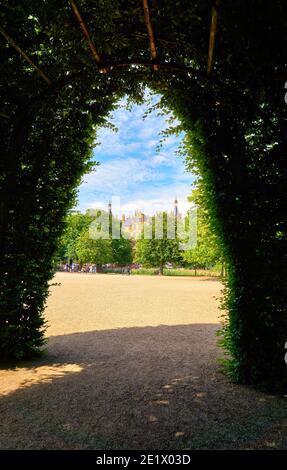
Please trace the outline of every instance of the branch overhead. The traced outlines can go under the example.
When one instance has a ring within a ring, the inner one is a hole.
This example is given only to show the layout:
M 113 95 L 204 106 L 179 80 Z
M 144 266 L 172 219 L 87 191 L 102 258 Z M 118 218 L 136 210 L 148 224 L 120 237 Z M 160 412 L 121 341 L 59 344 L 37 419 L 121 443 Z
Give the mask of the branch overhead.
M 149 39 L 150 44 L 151 56 L 153 60 L 156 60 L 157 56 L 157 52 L 156 47 L 154 33 L 151 21 L 149 8 L 148 4 L 148 0 L 143 0 L 143 8 L 145 23 L 147 28 Z M 153 66 L 154 70 L 158 70 L 158 67 L 155 63 Z
M 83 34 L 87 41 L 90 49 L 94 58 L 98 65 L 99 64 L 101 63 L 101 58 L 92 40 L 86 24 L 81 14 L 75 1 L 76 0 L 70 0 L 70 3 L 76 18 L 82 30 Z M 105 73 L 105 69 L 101 69 L 102 72 Z
M 215 41 L 216 37 L 218 20 L 218 14 L 219 0 L 216 0 L 213 7 L 212 8 L 212 14 L 210 30 L 209 46 L 208 55 L 207 71 L 210 75 L 213 69 L 214 59 Z
M 4 118 L 5 119 L 10 119 L 10 116 L 6 113 L 0 111 L 0 117 Z
M 13 48 L 35 69 L 39 76 L 41 76 L 49 85 L 53 84 L 49 78 L 32 60 L 15 42 L 10 35 L 6 32 L 0 27 L 0 32 L 2 35 Z

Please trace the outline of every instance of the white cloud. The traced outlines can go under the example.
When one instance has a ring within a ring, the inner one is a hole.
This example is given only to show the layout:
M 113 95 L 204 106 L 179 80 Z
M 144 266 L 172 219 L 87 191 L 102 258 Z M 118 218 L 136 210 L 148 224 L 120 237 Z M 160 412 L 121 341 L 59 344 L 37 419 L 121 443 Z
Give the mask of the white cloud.
M 97 133 L 97 140 L 102 144 L 94 150 L 95 159 L 101 160 L 101 155 L 116 156 L 124 156 L 143 148 L 147 151 L 154 150 L 160 139 L 160 132 L 167 127 L 166 116 L 158 116 L 156 112 L 149 115 L 143 121 L 143 116 L 145 109 L 143 106 L 135 105 L 130 112 L 122 108 L 115 110 L 110 117 L 110 121 L 119 129 L 117 133 L 108 128 L 100 128 Z M 163 145 L 172 150 L 171 147 L 177 148 L 179 141 L 178 137 L 169 135 Z
M 162 154 L 158 154 L 153 157 L 152 158 L 152 162 L 155 166 L 160 165 L 164 163 L 168 163 L 170 161 L 166 155 Z
M 158 166 L 163 165 L 166 167 L 174 167 L 180 171 L 183 171 L 184 169 L 180 158 L 175 152 L 171 151 L 169 152 L 165 151 L 161 151 L 161 152 L 154 155 L 150 157 L 151 164 L 155 166 Z
M 140 159 L 130 157 L 126 158 L 117 158 L 112 160 L 97 167 L 95 171 L 85 176 L 79 190 L 88 188 L 98 192 L 112 192 L 116 190 L 120 192 L 130 188 L 131 189 L 140 183 L 160 182 L 166 177 L 161 171 L 154 171 L 152 162 L 148 159 Z

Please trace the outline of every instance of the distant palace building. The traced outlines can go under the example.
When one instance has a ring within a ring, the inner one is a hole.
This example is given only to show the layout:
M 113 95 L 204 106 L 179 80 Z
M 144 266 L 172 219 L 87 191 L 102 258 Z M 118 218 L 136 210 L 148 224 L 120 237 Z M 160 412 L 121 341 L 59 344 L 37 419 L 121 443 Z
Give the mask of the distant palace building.
M 133 215 L 129 216 L 122 214 L 121 219 L 121 226 L 123 231 L 128 234 L 130 238 L 135 239 L 140 238 L 143 229 L 144 223 L 150 221 L 152 217 L 144 214 L 141 210 L 136 209 Z M 176 221 L 182 218 L 182 214 L 178 211 L 178 201 L 175 197 L 174 203 L 174 207 L 170 214 L 173 214 Z M 108 208 L 108 212 L 110 217 L 112 217 L 112 205 L 109 200 Z

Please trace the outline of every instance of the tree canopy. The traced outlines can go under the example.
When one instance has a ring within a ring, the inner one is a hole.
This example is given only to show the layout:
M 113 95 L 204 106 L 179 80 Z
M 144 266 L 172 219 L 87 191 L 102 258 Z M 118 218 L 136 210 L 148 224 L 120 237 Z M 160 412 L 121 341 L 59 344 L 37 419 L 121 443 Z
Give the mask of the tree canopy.
M 89 230 L 83 230 L 80 235 L 76 241 L 76 259 L 81 263 L 92 263 L 98 265 L 102 265 L 107 263 L 111 263 L 113 259 L 113 255 L 112 246 L 111 240 L 100 239 L 92 239 L 90 236 Z
M 169 238 L 168 233 L 167 221 L 168 219 L 168 214 L 164 212 L 165 213 L 159 213 L 152 217 L 151 221 L 145 225 L 141 238 L 137 241 L 135 251 L 135 261 L 141 263 L 145 266 L 155 267 L 159 268 L 159 274 L 163 274 L 164 265 L 168 262 L 173 262 L 178 263 L 182 260 L 179 248 L 179 240 L 176 238 Z M 161 233 L 157 237 L 157 227 L 160 228 Z M 149 233 L 149 238 L 145 235 L 145 231 Z
M 100 265 L 110 263 L 112 263 L 124 266 L 132 262 L 132 242 L 124 238 L 121 233 L 119 238 L 112 239 L 112 233 L 108 234 L 108 239 L 93 239 L 90 229 L 97 220 L 96 216 L 100 211 L 96 209 L 92 210 L 88 210 L 85 214 L 78 212 L 69 213 L 66 219 L 65 229 L 59 241 L 58 248 L 56 254 L 56 262 L 69 263 L 73 262 L 86 263 L 92 263 Z M 111 229 L 114 218 L 109 221 Z

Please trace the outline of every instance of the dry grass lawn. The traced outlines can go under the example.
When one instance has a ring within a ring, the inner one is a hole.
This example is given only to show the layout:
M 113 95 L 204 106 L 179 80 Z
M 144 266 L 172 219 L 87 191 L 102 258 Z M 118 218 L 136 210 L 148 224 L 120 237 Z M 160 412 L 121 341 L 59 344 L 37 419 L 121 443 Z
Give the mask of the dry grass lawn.
M 46 355 L 39 360 L 2 368 L 0 372 L 0 449 L 156 449 L 287 448 L 287 398 L 267 395 L 242 386 L 232 384 L 218 371 L 218 359 L 222 353 L 216 345 L 216 331 L 219 326 L 218 298 L 222 287 L 218 281 L 199 278 L 75 274 L 60 273 L 53 280 L 61 285 L 52 286 L 46 312 L 48 342 Z
M 53 286 L 48 304 L 47 317 L 49 324 L 48 335 L 52 336 L 91 331 L 98 331 L 124 328 L 169 325 L 169 326 L 191 324 L 217 324 L 219 320 L 218 303 L 217 299 L 220 295 L 221 286 L 219 282 L 215 281 L 202 280 L 198 281 L 191 277 L 137 276 L 102 274 L 81 274 L 59 273 L 54 280 L 62 286 Z

